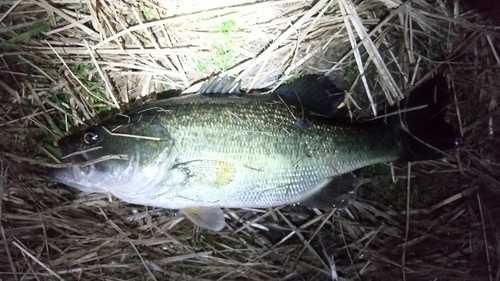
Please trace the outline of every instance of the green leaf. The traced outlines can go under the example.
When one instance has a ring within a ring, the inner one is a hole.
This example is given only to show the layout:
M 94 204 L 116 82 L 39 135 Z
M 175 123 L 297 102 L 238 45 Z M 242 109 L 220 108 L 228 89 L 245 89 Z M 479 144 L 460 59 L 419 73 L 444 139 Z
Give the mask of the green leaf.
M 49 22 L 47 22 L 43 24 L 32 29 L 17 35 L 17 36 L 13 37 L 6 41 L 6 43 L 10 44 L 14 44 L 20 42 L 24 42 L 26 41 L 35 35 L 36 35 L 44 31 L 50 30 L 51 26 Z M 62 17 L 58 15 L 55 16 L 55 21 L 58 22 L 62 19 Z
M 230 20 L 231 21 L 227 21 L 220 24 L 220 32 L 225 35 L 227 35 L 233 30 L 234 26 L 234 21 Z

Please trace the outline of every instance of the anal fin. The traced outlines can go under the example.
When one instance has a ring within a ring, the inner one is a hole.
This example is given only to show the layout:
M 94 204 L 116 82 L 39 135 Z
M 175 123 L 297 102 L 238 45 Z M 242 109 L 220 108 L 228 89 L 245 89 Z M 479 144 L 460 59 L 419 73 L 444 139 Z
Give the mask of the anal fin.
M 357 189 L 360 182 L 353 173 L 349 173 L 334 178 L 324 187 L 312 195 L 298 203 L 302 206 L 326 210 L 336 208 L 340 209 L 350 206 L 357 196 Z
M 195 224 L 201 227 L 216 231 L 222 230 L 226 225 L 223 212 L 220 208 L 214 207 L 188 207 L 180 210 L 181 214 L 182 213 Z

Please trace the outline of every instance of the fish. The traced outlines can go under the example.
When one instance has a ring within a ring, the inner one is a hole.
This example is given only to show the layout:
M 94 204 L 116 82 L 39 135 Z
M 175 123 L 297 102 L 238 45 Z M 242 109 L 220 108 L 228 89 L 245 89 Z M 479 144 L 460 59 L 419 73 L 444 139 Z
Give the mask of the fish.
M 423 112 L 413 111 L 375 120 L 351 121 L 344 117 L 339 107 L 345 97 L 344 92 L 326 77 L 318 75 L 305 75 L 266 94 L 244 94 L 235 82 L 224 78 L 210 81 L 196 94 L 179 96 L 147 103 L 111 117 L 100 123 L 61 138 L 58 143 L 65 161 L 75 164 L 71 167 L 53 171 L 52 176 L 55 181 L 88 193 L 108 193 L 127 203 L 177 210 L 197 225 L 215 231 L 221 231 L 226 225 L 222 208 L 267 208 L 282 205 L 300 204 L 321 208 L 334 208 L 343 204 L 358 186 L 352 172 L 364 167 L 383 162 L 419 161 L 443 157 L 440 151 L 456 148 L 456 131 L 444 120 L 443 102 L 435 100 L 435 91 L 446 91 L 442 79 L 425 83 L 415 96 L 427 95 L 432 102 Z

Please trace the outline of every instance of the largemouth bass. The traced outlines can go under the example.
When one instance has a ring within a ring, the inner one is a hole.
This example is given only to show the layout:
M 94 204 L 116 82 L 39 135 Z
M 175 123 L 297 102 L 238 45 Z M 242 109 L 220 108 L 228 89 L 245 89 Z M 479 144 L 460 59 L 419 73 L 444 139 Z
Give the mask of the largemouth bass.
M 316 76 L 306 76 L 267 95 L 250 95 L 215 93 L 206 93 L 226 86 L 215 83 L 215 87 L 205 87 L 204 94 L 182 96 L 154 102 L 133 109 L 59 140 L 58 144 L 69 162 L 80 163 L 118 155 L 124 159 L 102 159 L 93 163 L 55 171 L 54 178 L 60 182 L 85 192 L 109 193 L 128 203 L 180 210 L 197 225 L 218 231 L 226 225 L 221 208 L 265 208 L 308 201 L 314 205 L 315 197 L 334 208 L 339 194 L 327 186 L 343 175 L 363 167 L 382 162 L 422 160 L 439 156 L 433 148 L 446 149 L 453 147 L 454 137 L 442 116 L 427 116 L 416 122 L 412 118 L 405 118 L 411 134 L 402 128 L 400 116 L 385 119 L 354 123 L 338 120 L 329 110 L 335 107 L 344 96 L 333 97 L 329 95 L 335 87 L 327 79 Z M 433 83 L 424 90 L 433 93 Z

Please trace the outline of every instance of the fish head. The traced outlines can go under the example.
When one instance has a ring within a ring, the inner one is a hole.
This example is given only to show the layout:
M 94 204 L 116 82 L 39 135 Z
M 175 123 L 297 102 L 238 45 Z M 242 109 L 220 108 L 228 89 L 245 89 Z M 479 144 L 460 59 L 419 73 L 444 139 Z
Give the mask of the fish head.
M 133 135 L 134 126 L 121 130 L 113 131 L 103 125 L 95 125 L 60 139 L 58 145 L 62 152 L 64 161 L 72 164 L 69 168 L 55 169 L 52 173 L 52 177 L 57 181 L 85 192 L 106 193 L 111 193 L 118 197 L 130 197 L 136 194 L 142 193 L 147 189 L 152 187 L 162 180 L 166 175 L 167 165 L 173 161 L 173 143 L 171 139 Z

